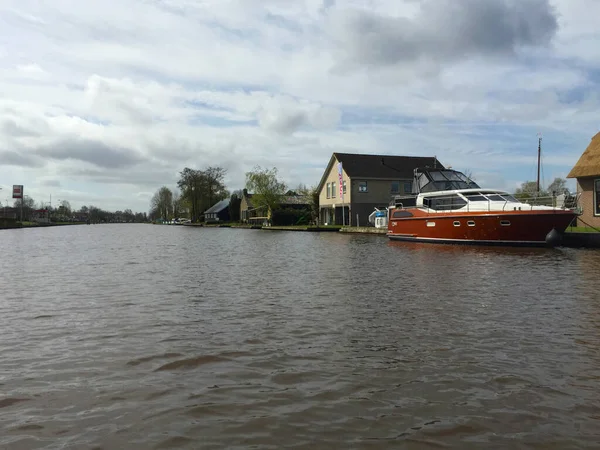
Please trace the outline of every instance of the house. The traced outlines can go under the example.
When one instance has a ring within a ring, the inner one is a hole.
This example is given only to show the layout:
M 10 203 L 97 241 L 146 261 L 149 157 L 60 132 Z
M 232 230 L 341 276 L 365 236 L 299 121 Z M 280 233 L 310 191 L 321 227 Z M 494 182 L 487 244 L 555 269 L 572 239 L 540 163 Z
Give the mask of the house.
M 227 222 L 230 220 L 230 216 L 229 207 L 230 199 L 226 199 L 218 202 L 207 210 L 204 213 L 205 222 L 208 223 Z
M 320 224 L 343 224 L 357 226 L 369 226 L 368 217 L 373 211 L 375 207 L 387 207 L 394 196 L 412 193 L 412 185 L 415 167 L 444 167 L 435 157 L 423 157 L 333 153 L 318 186 L 319 195 L 320 219 Z M 341 163 L 342 175 L 342 193 L 340 193 L 340 186 L 339 163 Z
M 579 199 L 579 205 L 582 209 L 582 215 L 578 217 L 578 226 L 587 226 L 600 227 L 600 131 L 592 139 L 590 143 L 566 178 L 575 178 L 577 181 L 577 196 Z
M 255 206 L 252 201 L 253 194 L 248 193 L 244 188 L 240 205 L 240 220 L 244 223 L 264 225 L 272 221 L 273 212 L 268 208 Z M 310 216 L 311 201 L 310 196 L 296 195 L 282 195 L 277 209 L 286 210 L 295 210 L 299 212 L 306 211 Z M 278 225 L 289 225 L 289 223 L 274 223 Z M 290 217 L 286 217 L 284 221 L 292 219 Z
M 247 189 L 243 189 L 242 194 L 240 205 L 240 219 L 242 223 L 252 223 L 261 224 L 268 220 L 266 211 L 264 211 L 264 208 L 255 208 L 252 202 L 252 198 L 253 194 L 248 193 Z

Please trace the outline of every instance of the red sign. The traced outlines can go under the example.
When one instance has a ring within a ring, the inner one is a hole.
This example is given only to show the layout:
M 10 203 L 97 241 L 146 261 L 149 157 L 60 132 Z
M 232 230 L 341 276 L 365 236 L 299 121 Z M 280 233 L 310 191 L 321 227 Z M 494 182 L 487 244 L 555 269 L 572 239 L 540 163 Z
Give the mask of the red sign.
M 12 198 L 15 199 L 19 199 L 23 198 L 23 185 L 13 185 L 13 191 Z

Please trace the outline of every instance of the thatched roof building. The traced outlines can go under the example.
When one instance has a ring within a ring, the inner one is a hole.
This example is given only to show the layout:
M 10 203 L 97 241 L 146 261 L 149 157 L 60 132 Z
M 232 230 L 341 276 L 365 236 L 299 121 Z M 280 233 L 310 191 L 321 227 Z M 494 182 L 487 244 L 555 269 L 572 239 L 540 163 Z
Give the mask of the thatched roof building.
M 600 175 L 600 131 L 592 139 L 590 143 L 575 165 L 567 176 L 567 178 L 580 178 Z

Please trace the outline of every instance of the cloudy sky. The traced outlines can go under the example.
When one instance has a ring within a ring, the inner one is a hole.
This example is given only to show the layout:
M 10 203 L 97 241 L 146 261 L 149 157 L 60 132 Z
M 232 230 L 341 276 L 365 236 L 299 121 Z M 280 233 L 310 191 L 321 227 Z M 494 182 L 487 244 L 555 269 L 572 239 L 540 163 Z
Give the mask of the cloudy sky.
M 513 189 L 522 181 L 535 179 L 538 132 L 543 136 L 543 175 L 547 184 L 556 176 L 565 176 L 600 127 L 600 33 L 597 26 L 600 2 L 595 0 L 51 0 L 1 0 L 0 5 L 0 188 L 0 199 L 5 202 L 12 184 L 25 184 L 26 193 L 39 201 L 66 199 L 75 207 L 91 204 L 109 209 L 148 210 L 149 198 L 161 185 L 174 186 L 182 168 L 218 165 L 226 168 L 229 189 L 243 188 L 244 173 L 256 165 L 277 167 L 288 185 L 317 183 L 333 151 L 404 155 L 436 155 L 445 164 L 472 173 L 483 186 Z

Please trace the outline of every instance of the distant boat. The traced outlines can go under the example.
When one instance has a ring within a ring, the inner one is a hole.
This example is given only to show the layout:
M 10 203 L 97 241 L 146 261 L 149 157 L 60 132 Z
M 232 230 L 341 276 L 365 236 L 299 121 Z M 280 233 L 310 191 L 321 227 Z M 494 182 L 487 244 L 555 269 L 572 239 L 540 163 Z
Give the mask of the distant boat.
M 424 168 L 415 170 L 413 186 L 416 192 L 408 196 L 397 196 L 388 209 L 387 236 L 392 240 L 414 241 L 463 244 L 506 245 L 557 245 L 560 241 L 562 234 L 578 214 L 574 209 L 549 206 L 536 206 L 522 202 L 507 192 L 500 190 L 482 188 L 462 173 L 451 169 Z

